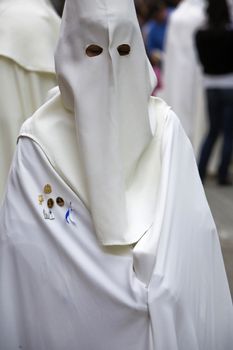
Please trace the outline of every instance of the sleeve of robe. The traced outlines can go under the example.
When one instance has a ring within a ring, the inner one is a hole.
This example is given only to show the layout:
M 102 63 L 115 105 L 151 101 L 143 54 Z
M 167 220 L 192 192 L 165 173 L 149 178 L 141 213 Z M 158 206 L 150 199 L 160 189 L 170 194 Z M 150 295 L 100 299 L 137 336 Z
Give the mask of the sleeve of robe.
M 14 61 L 4 56 L 0 56 L 0 75 L 1 79 L 0 90 L 0 203 L 2 198 L 6 181 L 16 144 L 20 128 L 25 119 L 32 115 L 40 106 L 45 100 L 48 90 L 55 86 L 56 83 L 55 74 L 51 73 L 28 71 Z
M 37 144 L 26 138 L 20 139 L 12 166 L 5 199 L 0 214 L 0 349 L 9 350 L 20 348 L 34 350 L 87 350 L 119 349 L 132 350 L 231 350 L 233 342 L 233 325 L 232 304 L 216 230 L 198 174 L 191 146 L 173 112 L 169 112 L 162 140 L 161 163 L 161 181 L 153 227 L 136 246 L 117 249 L 102 247 L 97 241 L 90 214 L 77 197 L 55 171 Z M 51 196 L 54 200 L 60 195 L 66 202 L 64 209 L 55 205 L 53 209 L 55 219 L 51 221 L 43 219 L 43 205 L 47 212 L 46 201 Z M 52 186 L 52 192 L 40 207 L 38 198 L 47 182 Z M 74 224 L 65 220 L 67 207 L 71 201 L 74 212 Z M 150 274 L 149 283 L 144 282 L 145 276 Z

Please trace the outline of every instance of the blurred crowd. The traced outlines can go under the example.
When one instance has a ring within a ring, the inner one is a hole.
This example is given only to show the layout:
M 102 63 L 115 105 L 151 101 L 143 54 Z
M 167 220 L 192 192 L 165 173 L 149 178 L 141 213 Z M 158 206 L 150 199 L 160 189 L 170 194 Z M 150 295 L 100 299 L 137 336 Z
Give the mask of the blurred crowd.
M 142 32 L 148 56 L 152 64 L 155 69 L 158 80 L 158 88 L 162 87 L 161 80 L 161 72 L 164 54 L 165 39 L 167 26 L 168 26 L 169 17 L 181 0 L 135 0 L 135 4 L 139 22 Z
M 200 176 L 204 183 L 207 174 L 212 174 L 216 176 L 219 185 L 232 185 L 232 176 L 231 172 L 232 164 L 233 134 L 233 55 L 232 1 L 222 0 L 176 0 L 172 1 L 160 0 L 134 0 L 148 56 L 156 74 L 158 81 L 157 87 L 153 94 L 164 98 L 170 104 L 177 114 L 193 146 L 199 167 Z

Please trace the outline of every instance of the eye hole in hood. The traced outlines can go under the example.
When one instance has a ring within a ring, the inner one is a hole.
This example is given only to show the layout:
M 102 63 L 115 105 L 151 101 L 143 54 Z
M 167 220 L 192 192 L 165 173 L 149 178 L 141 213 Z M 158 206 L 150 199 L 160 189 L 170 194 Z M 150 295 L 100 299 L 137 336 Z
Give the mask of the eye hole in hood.
M 99 56 L 101 53 L 102 55 L 103 49 L 103 48 L 95 44 L 93 44 L 89 45 L 86 49 L 86 53 L 88 57 L 92 57 Z
M 120 56 L 124 56 L 129 55 L 130 51 L 131 51 L 131 47 L 127 44 L 123 44 L 119 46 L 118 47 L 117 49 Z

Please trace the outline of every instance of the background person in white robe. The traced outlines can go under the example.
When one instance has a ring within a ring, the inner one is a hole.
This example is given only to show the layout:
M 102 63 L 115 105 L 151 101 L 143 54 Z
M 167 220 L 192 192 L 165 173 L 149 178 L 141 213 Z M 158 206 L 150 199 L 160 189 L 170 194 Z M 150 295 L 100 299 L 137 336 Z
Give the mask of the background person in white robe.
M 183 0 L 170 17 L 167 33 L 165 48 L 164 71 L 164 88 L 161 94 L 164 98 L 175 110 L 194 148 L 196 155 L 199 152 L 200 144 L 206 128 L 205 121 L 205 115 L 206 111 L 204 93 L 201 75 L 201 70 L 199 66 L 195 51 L 194 36 L 196 30 L 204 22 L 205 18 L 204 10 L 205 4 L 204 0 Z
M 54 52 L 59 30 L 60 20 L 52 6 L 47 0 L 1 0 L 0 3 L 0 203 L 4 192 L 5 184 L 20 128 L 24 120 L 32 114 L 45 100 L 48 90 L 56 85 L 54 62 Z
M 134 7 L 133 0 L 84 0 L 66 0 L 59 43 L 56 52 L 56 68 L 60 89 L 23 125 L 9 178 L 6 195 L 0 215 L 0 349 L 61 350 L 120 350 L 230 350 L 233 343 L 233 318 L 232 305 L 216 230 L 199 177 L 191 146 L 174 112 L 161 99 L 149 97 L 154 85 L 154 76 L 147 59 Z

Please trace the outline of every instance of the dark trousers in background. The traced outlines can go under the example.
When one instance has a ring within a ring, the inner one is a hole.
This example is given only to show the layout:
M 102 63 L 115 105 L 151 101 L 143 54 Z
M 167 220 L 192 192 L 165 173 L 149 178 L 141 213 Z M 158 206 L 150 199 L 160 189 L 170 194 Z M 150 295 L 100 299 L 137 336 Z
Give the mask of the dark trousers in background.
M 223 143 L 220 161 L 218 171 L 218 179 L 219 183 L 224 183 L 229 181 L 229 168 L 232 157 L 233 143 L 233 88 L 226 88 L 222 89 L 212 88 L 206 90 L 207 96 L 208 111 L 209 121 L 209 128 L 208 133 L 204 141 L 201 151 L 199 163 L 199 171 L 201 179 L 204 180 L 205 179 L 208 162 L 217 139 L 222 132 L 223 136 Z

